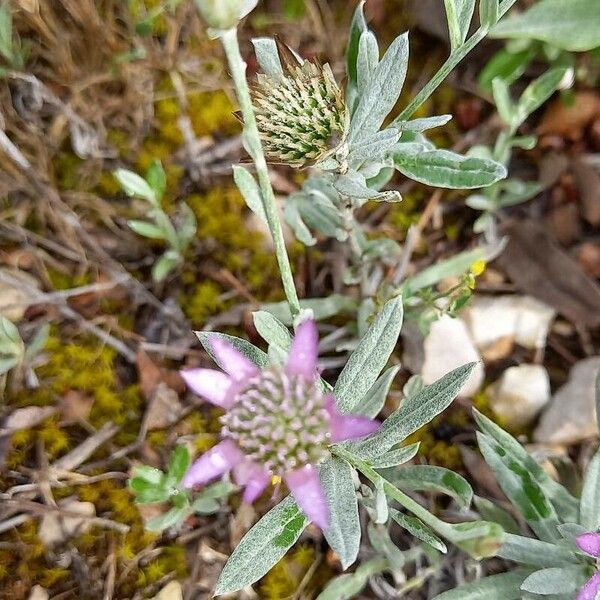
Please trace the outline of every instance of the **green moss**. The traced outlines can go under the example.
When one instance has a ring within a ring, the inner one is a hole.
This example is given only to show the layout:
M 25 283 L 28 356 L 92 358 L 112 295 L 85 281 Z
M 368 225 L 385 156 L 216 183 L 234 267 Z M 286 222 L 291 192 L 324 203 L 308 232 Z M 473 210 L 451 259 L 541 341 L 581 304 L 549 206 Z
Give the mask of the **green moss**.
M 221 299 L 222 291 L 217 284 L 211 281 L 204 281 L 194 286 L 192 292 L 180 299 L 181 305 L 187 317 L 195 328 L 201 328 L 207 318 L 212 315 L 216 314 L 222 310 L 223 302 Z
M 270 572 L 263 578 L 260 584 L 260 595 L 265 600 L 284 600 L 293 597 L 297 591 L 304 577 L 309 569 L 315 561 L 315 549 L 304 543 L 288 554 L 272 568 Z

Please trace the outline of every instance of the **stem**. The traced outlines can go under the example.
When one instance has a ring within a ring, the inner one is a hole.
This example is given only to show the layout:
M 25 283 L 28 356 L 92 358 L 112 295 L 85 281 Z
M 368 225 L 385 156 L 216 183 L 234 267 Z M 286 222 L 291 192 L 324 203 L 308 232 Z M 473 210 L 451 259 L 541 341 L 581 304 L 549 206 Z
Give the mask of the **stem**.
M 409 119 L 414 113 L 433 93 L 446 78 L 463 59 L 484 39 L 488 32 L 488 27 L 481 26 L 464 44 L 454 50 L 446 61 L 432 79 L 428 82 L 394 121 L 390 126 Z M 515 4 L 516 0 L 505 0 L 500 4 L 499 11 L 500 18 Z
M 248 151 L 254 162 L 261 192 L 262 201 L 268 225 L 273 241 L 284 290 L 290 309 L 292 319 L 300 313 L 300 307 L 289 260 L 285 244 L 281 222 L 269 176 L 267 165 L 260 139 L 246 75 L 246 64 L 243 59 L 240 52 L 236 29 L 231 29 L 220 33 L 221 41 L 227 57 L 244 122 L 244 140 Z

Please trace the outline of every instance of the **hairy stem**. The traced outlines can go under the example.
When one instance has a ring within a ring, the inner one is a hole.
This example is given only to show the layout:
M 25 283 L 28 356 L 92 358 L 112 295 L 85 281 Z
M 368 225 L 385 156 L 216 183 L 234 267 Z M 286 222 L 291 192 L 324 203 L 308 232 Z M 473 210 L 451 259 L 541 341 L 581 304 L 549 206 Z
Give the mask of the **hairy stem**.
M 285 244 L 281 222 L 269 176 L 267 165 L 260 139 L 246 75 L 246 64 L 243 59 L 240 52 L 236 29 L 231 29 L 221 33 L 220 37 L 225 51 L 231 72 L 244 122 L 244 138 L 247 149 L 254 162 L 261 192 L 262 201 L 268 225 L 273 241 L 285 294 L 293 317 L 297 316 L 300 311 L 300 307 L 289 260 Z
M 484 39 L 488 32 L 488 27 L 481 26 L 466 42 L 452 52 L 449 57 L 432 79 L 428 82 L 394 121 L 390 126 L 409 119 L 414 113 L 435 91 L 446 78 L 463 59 Z M 499 11 L 500 18 L 515 4 L 516 0 L 505 0 L 500 4 Z

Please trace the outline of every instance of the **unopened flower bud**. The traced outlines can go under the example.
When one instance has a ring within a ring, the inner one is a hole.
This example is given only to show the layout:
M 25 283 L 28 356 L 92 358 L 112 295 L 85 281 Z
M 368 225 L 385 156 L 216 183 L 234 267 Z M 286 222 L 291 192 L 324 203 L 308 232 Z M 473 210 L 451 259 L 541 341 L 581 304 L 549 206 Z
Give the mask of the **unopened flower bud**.
M 196 0 L 196 4 L 202 17 L 209 26 L 215 29 L 224 30 L 230 29 L 236 26 L 241 18 L 247 15 L 257 4 L 257 0 Z

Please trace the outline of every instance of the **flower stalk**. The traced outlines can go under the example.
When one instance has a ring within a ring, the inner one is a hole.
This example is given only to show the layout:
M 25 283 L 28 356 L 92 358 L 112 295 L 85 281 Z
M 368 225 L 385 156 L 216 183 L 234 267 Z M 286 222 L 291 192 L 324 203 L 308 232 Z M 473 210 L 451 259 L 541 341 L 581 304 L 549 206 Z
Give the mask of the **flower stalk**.
M 247 66 L 241 55 L 237 35 L 237 29 L 233 28 L 220 32 L 220 37 L 229 65 L 244 123 L 244 139 L 246 147 L 254 162 L 258 179 L 264 211 L 273 241 L 284 290 L 290 309 L 291 315 L 295 318 L 300 312 L 300 306 L 294 282 L 290 263 L 285 244 L 281 222 L 269 176 L 267 164 L 261 142 L 258 128 L 246 75 Z

